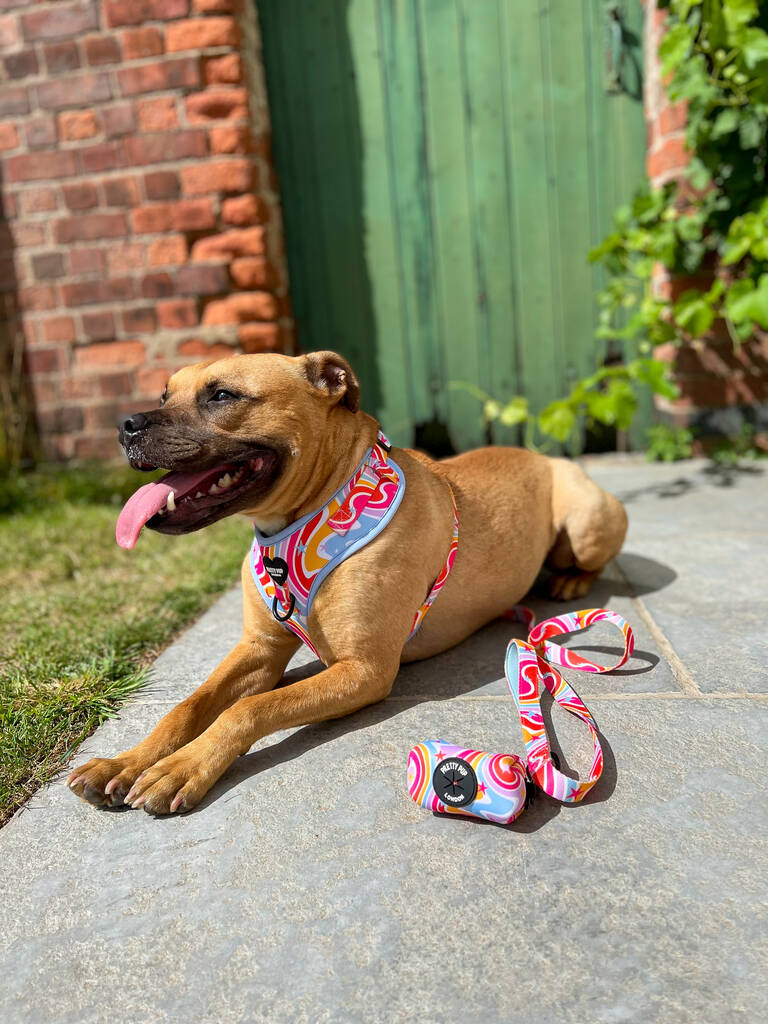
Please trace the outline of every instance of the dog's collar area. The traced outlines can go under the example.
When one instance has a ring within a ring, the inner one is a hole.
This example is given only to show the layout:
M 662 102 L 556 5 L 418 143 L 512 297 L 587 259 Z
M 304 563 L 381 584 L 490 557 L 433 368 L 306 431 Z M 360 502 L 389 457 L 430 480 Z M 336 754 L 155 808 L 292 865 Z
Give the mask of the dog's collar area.
M 379 432 L 377 440 L 350 478 L 323 507 L 305 516 L 274 536 L 264 536 L 256 528 L 250 561 L 254 583 L 275 618 L 292 631 L 320 658 L 319 654 L 309 636 L 307 622 L 315 595 L 322 582 L 340 563 L 370 542 L 388 525 L 400 505 L 405 489 L 405 477 L 400 468 L 390 457 L 391 445 L 383 433 Z M 453 533 L 446 562 L 421 606 L 416 610 L 410 635 L 414 635 L 449 575 L 455 559 L 458 542 L 458 515 L 451 491 L 454 515 Z

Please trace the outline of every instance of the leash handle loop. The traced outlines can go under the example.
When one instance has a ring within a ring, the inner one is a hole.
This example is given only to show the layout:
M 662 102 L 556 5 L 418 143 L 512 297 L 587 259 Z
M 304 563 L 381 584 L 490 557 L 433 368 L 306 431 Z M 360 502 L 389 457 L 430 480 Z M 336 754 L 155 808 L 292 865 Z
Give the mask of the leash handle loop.
M 580 670 L 602 673 L 617 669 L 625 663 L 634 650 L 634 638 L 631 628 L 625 619 L 608 609 L 587 609 L 554 617 L 534 626 L 535 614 L 529 609 L 518 605 L 505 616 L 520 619 L 529 631 L 528 642 L 512 639 L 508 646 L 505 661 L 505 675 L 520 716 L 528 768 L 532 778 L 545 793 L 563 802 L 574 803 L 580 801 L 594 786 L 602 774 L 603 756 L 596 724 L 590 712 L 567 681 L 562 677 L 553 664 Z M 540 683 L 545 686 L 559 705 L 583 721 L 589 729 L 593 740 L 593 760 L 587 779 L 577 780 L 564 775 L 554 764 L 540 705 Z M 624 652 L 614 666 L 600 666 L 549 639 L 554 636 L 582 631 L 600 620 L 616 625 L 624 637 Z

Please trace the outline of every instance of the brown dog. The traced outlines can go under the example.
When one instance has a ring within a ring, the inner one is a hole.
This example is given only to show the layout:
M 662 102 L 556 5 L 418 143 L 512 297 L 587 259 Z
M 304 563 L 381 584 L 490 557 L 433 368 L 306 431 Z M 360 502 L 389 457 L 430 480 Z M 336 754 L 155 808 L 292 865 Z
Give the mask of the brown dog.
M 246 559 L 243 567 L 244 629 L 241 641 L 199 689 L 164 717 L 143 743 L 110 759 L 95 758 L 73 772 L 68 783 L 76 794 L 97 805 L 127 803 L 158 814 L 194 807 L 234 760 L 271 732 L 348 714 L 388 696 L 401 662 L 426 658 L 455 645 L 524 597 L 545 562 L 554 570 L 552 595 L 565 600 L 581 595 L 622 545 L 628 523 L 621 503 L 592 482 L 576 464 L 519 449 L 495 447 L 436 462 L 414 450 L 392 450 L 407 480 L 403 500 L 390 524 L 367 545 L 338 566 L 321 585 L 309 616 L 309 634 L 328 668 L 312 677 L 275 689 L 300 641 L 274 618 L 255 589 Z M 151 504 L 152 488 L 132 500 L 135 512 L 120 541 L 131 547 L 143 523 L 164 533 L 187 533 L 237 511 L 253 519 L 263 534 L 273 533 L 323 505 L 347 481 L 377 438 L 377 422 L 359 410 L 359 385 L 349 365 L 335 353 L 323 352 L 295 358 L 278 355 L 241 356 L 184 368 L 171 378 L 159 408 L 124 420 L 120 441 L 134 468 L 164 467 L 176 471 L 218 470 L 235 478 L 221 493 L 191 496 L 161 509 Z M 454 528 L 449 482 L 455 496 L 460 524 L 458 553 L 452 572 L 414 639 L 407 641 L 415 613 L 444 565 Z

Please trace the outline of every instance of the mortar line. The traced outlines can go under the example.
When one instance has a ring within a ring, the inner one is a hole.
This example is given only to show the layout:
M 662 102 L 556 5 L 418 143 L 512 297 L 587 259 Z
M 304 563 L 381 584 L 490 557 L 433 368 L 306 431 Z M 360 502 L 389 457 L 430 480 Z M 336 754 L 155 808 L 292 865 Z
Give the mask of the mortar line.
M 617 692 L 588 692 L 580 691 L 581 698 L 585 701 L 609 700 L 613 701 L 646 700 L 656 701 L 671 700 L 689 701 L 700 700 L 739 700 L 768 702 L 768 693 L 750 692 L 699 692 L 695 694 L 675 691 L 629 693 Z M 471 702 L 507 702 L 511 699 L 509 694 L 466 695 L 441 698 L 434 695 L 416 695 L 408 697 L 389 696 L 383 703 L 417 704 L 426 703 L 440 704 L 466 701 Z
M 614 559 L 613 564 L 629 589 L 630 593 L 630 600 L 648 629 L 658 648 L 668 663 L 677 682 L 683 691 L 690 696 L 701 696 L 702 692 L 695 682 L 690 672 L 674 650 L 671 644 L 651 615 L 642 599 L 634 593 L 634 589 L 631 582 L 624 572 L 618 560 Z

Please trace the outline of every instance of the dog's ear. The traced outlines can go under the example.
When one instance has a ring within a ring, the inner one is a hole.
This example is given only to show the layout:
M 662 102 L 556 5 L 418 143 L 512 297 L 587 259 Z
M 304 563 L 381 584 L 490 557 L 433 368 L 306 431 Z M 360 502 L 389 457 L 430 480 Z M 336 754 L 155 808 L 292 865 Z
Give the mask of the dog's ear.
M 353 412 L 359 411 L 359 383 L 351 367 L 343 357 L 331 351 L 322 351 L 305 355 L 306 377 L 313 386 L 323 391 Z

